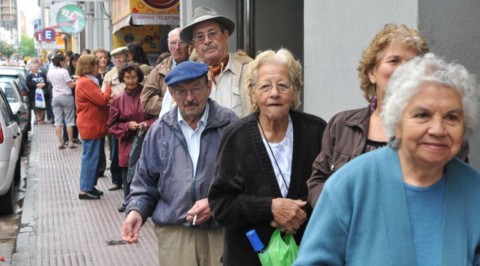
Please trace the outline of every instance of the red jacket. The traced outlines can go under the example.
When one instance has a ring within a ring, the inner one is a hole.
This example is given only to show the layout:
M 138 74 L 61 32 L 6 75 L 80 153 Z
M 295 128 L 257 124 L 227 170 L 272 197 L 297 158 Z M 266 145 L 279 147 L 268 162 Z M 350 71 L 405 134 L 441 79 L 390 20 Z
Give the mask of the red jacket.
M 102 92 L 99 86 L 92 80 L 85 76 L 80 76 L 76 84 L 75 99 L 77 119 L 77 127 L 82 138 L 86 140 L 93 139 L 98 139 L 104 137 L 107 133 L 108 108 L 111 92 L 110 86 L 106 87 L 105 92 Z

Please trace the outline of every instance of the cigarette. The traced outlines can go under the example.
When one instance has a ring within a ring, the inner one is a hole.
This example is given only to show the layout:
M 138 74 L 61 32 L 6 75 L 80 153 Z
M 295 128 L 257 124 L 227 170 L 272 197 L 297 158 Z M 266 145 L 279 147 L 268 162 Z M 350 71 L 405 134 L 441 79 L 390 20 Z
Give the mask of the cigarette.
M 195 215 L 193 219 L 192 225 L 195 226 L 197 217 L 197 215 Z

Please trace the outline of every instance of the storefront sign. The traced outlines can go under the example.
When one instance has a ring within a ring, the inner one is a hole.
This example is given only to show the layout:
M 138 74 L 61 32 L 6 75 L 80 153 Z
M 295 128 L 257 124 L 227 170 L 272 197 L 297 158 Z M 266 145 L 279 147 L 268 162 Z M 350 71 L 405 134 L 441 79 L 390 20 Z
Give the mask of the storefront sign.
M 179 25 L 179 15 L 177 14 L 135 14 L 135 13 L 131 15 L 132 20 L 132 24 L 135 25 Z
M 84 30 L 86 22 L 85 13 L 81 7 L 74 5 L 65 5 L 58 10 L 57 15 L 57 25 L 66 33 L 72 34 L 73 33 L 78 33 Z

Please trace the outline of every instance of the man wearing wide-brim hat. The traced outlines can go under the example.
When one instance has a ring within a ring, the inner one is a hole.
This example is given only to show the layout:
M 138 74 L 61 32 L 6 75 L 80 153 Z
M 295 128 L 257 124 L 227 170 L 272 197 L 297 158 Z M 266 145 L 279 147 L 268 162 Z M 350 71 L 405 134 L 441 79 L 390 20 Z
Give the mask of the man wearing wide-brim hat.
M 126 202 L 126 210 L 128 214 L 122 226 L 122 238 L 129 243 L 137 242 L 140 229 L 148 217 L 152 217 L 155 227 L 155 233 L 158 239 L 158 250 L 160 265 L 183 265 L 220 266 L 223 252 L 223 229 L 212 216 L 207 197 L 208 190 L 214 178 L 216 156 L 221 137 L 225 128 L 239 118 L 229 109 L 221 106 L 209 98 L 212 82 L 207 79 L 209 68 L 205 63 L 186 61 L 177 65 L 165 78 L 170 93 L 177 104 L 175 108 L 152 125 L 145 138 L 141 154 Z
M 239 117 L 243 117 L 251 113 L 253 110 L 249 101 L 247 90 L 244 79 L 245 74 L 252 59 L 244 52 L 240 52 L 232 53 L 228 51 L 228 40 L 230 35 L 234 32 L 235 24 L 230 18 L 218 14 L 214 9 L 206 7 L 199 7 L 195 9 L 192 19 L 189 24 L 182 29 L 180 36 L 183 42 L 189 43 L 193 46 L 201 61 L 209 65 L 209 77 L 213 83 L 210 97 L 221 105 L 234 111 Z M 162 105 L 161 116 L 168 111 L 172 100 L 170 95 L 166 92 Z

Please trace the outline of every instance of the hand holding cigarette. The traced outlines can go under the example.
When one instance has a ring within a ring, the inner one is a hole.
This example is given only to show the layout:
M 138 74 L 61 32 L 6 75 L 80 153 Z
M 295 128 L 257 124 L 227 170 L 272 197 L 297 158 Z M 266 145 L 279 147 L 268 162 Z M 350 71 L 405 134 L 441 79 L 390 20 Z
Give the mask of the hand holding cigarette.
M 194 205 L 187 213 L 186 221 L 187 219 L 187 221 L 192 223 L 192 226 L 199 225 L 204 223 L 210 219 L 211 215 L 211 211 L 209 207 L 208 200 L 207 198 L 199 200 L 194 204 Z

